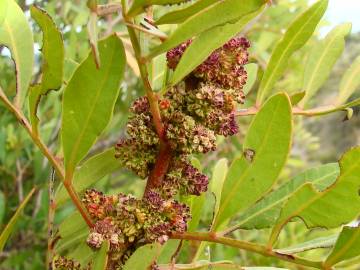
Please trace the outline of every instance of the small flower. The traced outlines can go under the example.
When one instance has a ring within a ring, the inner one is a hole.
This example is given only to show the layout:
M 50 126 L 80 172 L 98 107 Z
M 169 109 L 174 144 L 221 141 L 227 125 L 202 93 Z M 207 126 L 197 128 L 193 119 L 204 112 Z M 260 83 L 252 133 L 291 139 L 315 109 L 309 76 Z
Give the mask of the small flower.
M 160 196 L 160 194 L 152 190 L 148 192 L 147 193 L 145 198 L 144 198 L 149 204 L 151 206 L 155 209 L 159 210 L 163 209 L 164 203 L 165 203 L 164 199 Z
M 130 108 L 130 111 L 136 114 L 146 113 L 149 112 L 150 107 L 148 99 L 146 96 L 144 96 L 135 100 Z
M 158 237 L 157 241 L 162 245 L 166 243 L 168 241 L 169 237 L 168 235 L 163 235 L 159 237 Z
M 243 37 L 238 37 L 230 40 L 221 47 L 217 49 L 201 64 L 191 73 L 205 82 L 211 82 L 227 89 L 237 89 L 241 90 L 245 84 L 247 79 L 247 75 L 245 70 L 243 67 L 248 61 L 248 54 L 247 50 L 250 46 L 249 41 Z M 167 54 L 168 68 L 175 69 L 187 47 L 191 44 L 191 40 L 186 42 L 171 50 Z
M 172 69 L 175 69 L 180 60 L 181 57 L 189 45 L 191 44 L 192 40 L 189 40 L 185 42 L 167 52 L 166 56 L 167 58 L 168 67 Z
M 131 139 L 132 139 L 136 140 L 139 144 L 144 145 L 148 145 L 150 146 L 159 144 L 159 139 L 153 127 L 151 116 L 148 114 L 140 113 L 142 114 L 137 114 L 130 117 L 127 126 L 127 133 Z
M 188 194 L 196 195 L 198 196 L 202 193 L 207 191 L 209 181 L 207 176 L 199 172 L 196 168 L 189 164 L 185 164 L 183 171 L 184 178 L 186 179 L 186 183 L 184 186 L 185 189 Z
M 104 240 L 104 238 L 102 234 L 95 232 L 91 232 L 93 233 L 90 233 L 87 239 L 87 244 L 91 247 L 95 249 L 99 249 L 101 246 Z
M 81 268 L 81 267 L 80 263 L 75 261 L 76 260 L 69 259 L 63 256 L 59 256 L 54 260 L 53 264 L 56 270 L 80 270 Z
M 116 153 L 115 156 L 121 163 L 125 167 L 132 171 L 140 177 L 145 179 L 149 175 L 151 167 L 155 163 L 156 159 L 157 152 L 157 148 L 155 147 L 143 145 L 138 140 L 134 139 L 130 139 L 126 140 L 120 140 L 118 144 L 116 145 L 115 150 Z

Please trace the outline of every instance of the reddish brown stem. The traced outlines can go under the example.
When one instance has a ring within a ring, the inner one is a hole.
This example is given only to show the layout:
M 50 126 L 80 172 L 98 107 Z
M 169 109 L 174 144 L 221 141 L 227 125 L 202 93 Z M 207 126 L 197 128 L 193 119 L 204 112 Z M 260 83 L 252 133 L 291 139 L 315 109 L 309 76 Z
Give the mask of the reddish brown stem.
M 125 10 L 125 1 L 122 1 L 123 7 L 123 15 L 124 19 L 127 24 L 128 33 L 132 44 L 137 62 L 139 67 L 141 78 L 143 82 L 145 90 L 150 106 L 150 111 L 152 115 L 153 123 L 158 136 L 160 140 L 160 149 L 153 169 L 148 177 L 147 184 L 145 189 L 144 196 L 145 197 L 151 189 L 156 188 L 161 186 L 162 182 L 167 171 L 170 163 L 171 157 L 171 149 L 165 138 L 165 129 L 162 121 L 156 93 L 153 92 L 151 85 L 148 78 L 148 73 L 146 65 L 143 61 L 141 54 L 141 47 L 137 36 L 133 28 L 129 26 L 129 24 L 133 25 L 134 24 L 131 20 L 127 18 Z
M 74 189 L 72 184 L 65 180 L 64 182 L 64 186 L 73 202 L 87 224 L 91 229 L 94 225 L 86 210 L 81 202 L 81 201 L 76 192 Z
M 147 181 L 147 183 L 144 194 L 144 197 L 146 197 L 146 194 L 152 189 L 160 187 L 163 181 L 164 177 L 168 170 L 172 155 L 170 145 L 169 147 L 168 143 L 164 142 L 165 143 L 161 143 L 159 152 L 154 166 Z
M 8 109 L 16 117 L 18 121 L 25 129 L 35 144 L 51 164 L 53 167 L 56 173 L 60 178 L 69 194 L 74 204 L 88 225 L 91 227 L 93 226 L 92 222 L 82 204 L 80 199 L 78 198 L 77 194 L 72 185 L 71 181 L 66 181 L 64 172 L 63 168 L 54 155 L 50 151 L 48 147 L 44 144 L 39 135 L 36 131 L 32 129 L 31 125 L 21 111 L 13 105 L 4 93 L 0 87 L 0 98 Z

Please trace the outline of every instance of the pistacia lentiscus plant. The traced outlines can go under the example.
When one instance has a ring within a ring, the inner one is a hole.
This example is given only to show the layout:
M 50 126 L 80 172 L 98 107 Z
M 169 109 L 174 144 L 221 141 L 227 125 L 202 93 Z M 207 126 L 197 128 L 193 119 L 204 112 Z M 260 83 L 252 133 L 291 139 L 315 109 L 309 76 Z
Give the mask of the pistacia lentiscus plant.
M 339 161 L 309 169 L 288 181 L 289 171 L 295 169 L 287 161 L 293 143 L 299 148 L 297 131 L 303 129 L 303 120 L 295 115 L 310 117 L 344 111 L 346 121 L 352 118 L 360 100 L 352 97 L 360 83 L 357 59 L 345 74 L 337 97 L 333 104 L 309 109 L 308 104 L 329 76 L 331 69 L 344 49 L 344 40 L 352 27 L 348 24 L 339 25 L 322 40 L 311 38 L 327 7 L 328 0 L 321 0 L 295 10 L 298 16 L 283 22 L 287 29 L 280 39 L 265 43 L 255 30 L 261 25 L 271 25 L 277 5 L 265 0 L 193 0 L 135 0 L 101 4 L 94 0 L 87 1 L 88 23 L 86 29 L 91 48 L 87 57 L 71 58 L 65 50 L 62 32 L 67 37 L 67 28 L 59 29 L 47 12 L 38 6 L 30 6 L 31 17 L 42 32 L 42 67 L 33 80 L 34 51 L 33 35 L 23 11 L 14 0 L 3 0 L 0 5 L 0 43 L 8 47 L 16 65 L 16 94 L 1 90 L 0 97 L 4 105 L 23 127 L 53 169 L 53 176 L 49 182 L 48 233 L 46 264 L 47 269 L 76 270 L 253 269 L 244 265 L 265 265 L 260 269 L 271 269 L 275 266 L 324 269 L 354 269 L 360 262 L 360 230 L 357 219 L 360 212 L 360 148 L 355 147 L 346 152 Z M 58 132 L 50 138 L 44 138 L 45 120 L 37 115 L 43 112 L 41 102 L 50 91 L 59 90 L 46 97 L 56 104 L 58 95 L 62 97 L 62 114 Z M 301 57 L 301 68 L 296 69 L 303 81 L 296 90 L 279 91 L 293 76 L 288 62 Z M 33 190 L 26 198 L 0 236 L 0 252 L 23 209 L 32 196 Z M 46 146 L 45 141 L 54 141 L 58 134 L 61 139 L 61 149 L 53 153 L 54 144 Z M 114 174 L 119 168 L 130 186 L 125 186 Z M 142 192 L 130 185 L 139 179 L 146 183 Z M 77 210 L 67 217 L 69 207 L 65 203 L 69 198 Z M 327 228 L 319 236 L 313 228 Z M 114 145 L 94 156 L 104 145 Z M 126 122 L 124 130 L 118 131 L 122 121 Z M 55 178 L 61 181 L 54 192 Z M 143 82 L 140 90 L 135 77 Z M 126 110 L 117 112 L 120 103 Z M 233 159 L 230 166 L 224 157 Z M 111 142 L 116 133 L 118 143 Z M 223 246 L 220 253 L 215 243 Z M 126 98 L 131 91 L 135 97 Z M 113 176 L 110 185 L 107 176 Z M 108 188 L 114 184 L 121 188 Z M 316 252 L 298 254 L 310 250 Z

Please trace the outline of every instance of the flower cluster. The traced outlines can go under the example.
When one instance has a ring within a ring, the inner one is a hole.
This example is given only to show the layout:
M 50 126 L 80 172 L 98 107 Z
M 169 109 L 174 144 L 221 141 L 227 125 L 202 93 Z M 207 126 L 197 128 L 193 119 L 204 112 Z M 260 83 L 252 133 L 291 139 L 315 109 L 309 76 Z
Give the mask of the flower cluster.
M 232 39 L 216 50 L 201 64 L 179 84 L 169 89 L 165 95 L 158 98 L 158 104 L 162 121 L 164 126 L 164 139 L 172 154 L 167 171 L 162 180 L 161 187 L 154 189 L 164 199 L 172 199 L 177 193 L 199 195 L 207 190 L 208 182 L 207 176 L 203 174 L 190 164 L 189 156 L 193 154 L 206 153 L 216 150 L 216 135 L 231 136 L 237 133 L 239 129 L 235 119 L 235 112 L 236 104 L 243 104 L 245 99 L 242 89 L 247 80 L 247 76 L 244 66 L 248 60 L 248 49 L 250 45 L 247 39 L 241 37 Z M 149 102 L 147 97 L 139 97 L 132 105 L 130 109 L 132 114 L 127 125 L 127 132 L 128 138 L 120 140 L 116 147 L 116 156 L 122 164 L 142 178 L 149 177 L 151 171 L 155 166 L 161 143 L 154 126 Z M 170 69 L 175 69 L 185 51 L 192 41 L 190 40 L 167 52 L 167 62 Z
M 216 50 L 200 65 L 180 83 L 168 90 L 164 96 L 158 98 L 158 105 L 164 131 L 159 137 L 154 126 L 148 97 L 141 97 L 134 101 L 130 109 L 131 113 L 126 129 L 127 137 L 120 140 L 116 147 L 116 157 L 123 166 L 129 169 L 142 178 L 152 177 L 152 170 L 156 167 L 159 155 L 165 146 L 169 154 L 165 170 L 161 177 L 161 185 L 151 186 L 142 199 L 123 194 L 109 196 L 95 190 L 87 190 L 83 197 L 83 202 L 95 225 L 92 229 L 87 239 L 88 246 L 98 250 L 104 241 L 108 241 L 110 245 L 108 269 L 121 269 L 122 265 L 135 249 L 143 244 L 157 241 L 164 244 L 172 233 L 181 233 L 187 231 L 187 223 L 190 218 L 189 207 L 173 199 L 178 193 L 185 194 L 198 195 L 207 191 L 208 183 L 208 177 L 191 165 L 190 155 L 207 153 L 216 150 L 216 135 L 231 136 L 237 133 L 239 129 L 235 119 L 235 113 L 236 104 L 243 104 L 245 98 L 242 89 L 247 79 L 247 75 L 243 65 L 247 63 L 249 43 L 245 38 L 234 38 Z M 167 55 L 167 61 L 170 69 L 175 69 L 187 47 L 191 44 L 190 40 L 169 51 Z M 156 263 L 151 268 L 157 269 Z
M 186 231 L 187 227 L 187 222 L 190 217 L 188 207 L 172 199 L 163 199 L 161 195 L 154 191 L 150 191 L 144 199 L 138 199 L 129 195 L 120 194 L 116 195 L 108 196 L 93 189 L 86 191 L 82 200 L 85 206 L 95 223 L 87 239 L 88 246 L 98 250 L 106 239 L 110 244 L 110 264 L 113 263 L 112 269 L 118 269 L 123 262 L 127 252 L 140 243 L 144 244 L 157 241 L 163 243 L 168 240 L 168 235 L 173 232 L 181 233 Z
M 54 269 L 59 270 L 91 270 L 91 264 L 86 265 L 88 266 L 83 267 L 82 268 L 80 263 L 75 261 L 76 260 L 69 259 L 62 256 L 58 256 L 60 257 L 55 258 L 53 264 Z
M 237 38 L 233 38 L 220 48 L 216 50 L 200 65 L 191 74 L 204 81 L 214 83 L 225 89 L 242 89 L 246 82 L 247 78 L 247 74 L 243 66 L 248 62 L 248 54 L 247 50 L 250 46 L 249 42 L 246 38 L 241 37 Z M 186 42 L 171 50 L 167 53 L 168 65 L 170 69 L 175 69 L 187 47 L 191 44 L 191 40 Z

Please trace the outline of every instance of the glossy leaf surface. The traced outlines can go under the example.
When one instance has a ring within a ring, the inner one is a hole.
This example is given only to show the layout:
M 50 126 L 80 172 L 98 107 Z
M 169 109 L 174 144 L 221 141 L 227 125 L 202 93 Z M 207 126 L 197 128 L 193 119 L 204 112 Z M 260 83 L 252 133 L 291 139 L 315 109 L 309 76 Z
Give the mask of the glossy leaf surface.
M 269 191 L 277 179 L 287 159 L 291 144 L 292 130 L 292 115 L 291 106 L 289 98 L 286 94 L 281 93 L 274 96 L 262 107 L 253 120 L 247 132 L 243 147 L 243 154 L 240 158 L 235 159 L 229 169 L 227 177 L 223 186 L 219 211 L 214 224 L 214 229 L 226 220 L 230 218 L 237 213 L 249 207 Z
M 10 51 L 15 64 L 16 72 L 16 90 L 17 92 L 15 100 L 15 104 L 19 107 L 23 105 L 32 76 L 34 59 L 33 42 L 33 35 L 24 13 L 14 0 L 1 0 L 0 13 L 0 45 L 4 45 L 9 48 Z
M 270 95 L 275 83 L 279 80 L 287 66 L 288 61 L 292 54 L 303 46 L 310 38 L 314 32 L 318 24 L 325 12 L 328 4 L 328 0 L 320 0 L 313 5 L 293 22 L 289 27 L 281 40 L 277 44 L 274 49 L 262 79 L 258 93 L 257 102 L 260 104 Z
M 85 61 L 79 65 L 64 91 L 62 125 L 61 134 L 67 177 L 72 178 L 75 168 L 88 152 L 91 147 L 110 121 L 115 103 L 119 93 L 120 85 L 123 76 L 126 60 L 123 46 L 121 41 L 115 34 L 99 42 L 99 52 L 102 65 L 98 70 L 90 53 Z

